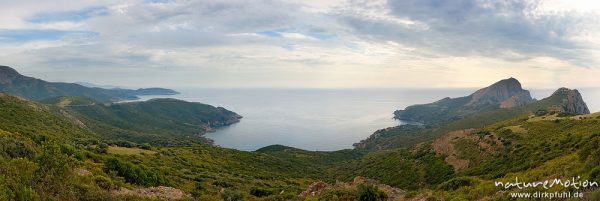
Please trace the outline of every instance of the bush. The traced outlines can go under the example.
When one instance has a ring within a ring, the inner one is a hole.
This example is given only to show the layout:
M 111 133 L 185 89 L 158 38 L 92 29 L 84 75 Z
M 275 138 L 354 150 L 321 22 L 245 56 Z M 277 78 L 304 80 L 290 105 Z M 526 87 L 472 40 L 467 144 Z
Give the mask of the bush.
M 44 199 L 53 200 L 75 200 L 75 196 L 71 190 L 72 184 L 72 168 L 74 167 L 76 160 L 72 157 L 62 152 L 59 145 L 48 142 L 43 143 L 43 152 L 36 158 L 36 162 L 39 166 L 35 174 L 36 175 L 38 188 L 36 189 Z
M 141 146 L 141 148 L 147 150 L 151 150 L 152 146 L 148 143 L 143 143 Z
M 243 201 L 245 198 L 245 196 L 243 192 L 235 190 L 225 190 L 222 196 L 223 200 L 226 201 Z
M 535 113 L 536 116 L 544 116 L 548 114 L 548 111 L 543 109 L 539 109 L 541 110 L 537 110 Z
M 439 186 L 440 189 L 445 190 L 455 190 L 461 187 L 466 186 L 470 186 L 474 184 L 474 180 L 472 178 L 468 177 L 457 177 L 443 183 Z
M 234 186 L 230 183 L 226 181 L 218 180 L 216 181 L 215 182 L 214 180 L 213 185 L 225 188 L 231 187 Z
M 600 166 L 593 168 L 590 172 L 588 178 L 588 180 L 596 181 L 600 180 Z
M 94 177 L 94 181 L 97 185 L 105 190 L 109 190 L 113 189 L 113 185 L 112 181 L 108 178 L 100 175 Z
M 2 137 L 1 139 L 0 137 L 0 156 L 3 156 L 13 158 L 19 158 L 17 157 L 26 158 L 32 158 L 35 156 L 35 152 L 32 146 L 21 141 L 19 141 L 15 139 L 6 137 Z
M 384 200 L 387 196 L 384 192 L 379 190 L 376 186 L 372 185 L 361 185 L 358 188 L 359 201 L 377 201 Z
M 108 144 L 104 143 L 100 143 L 97 147 L 96 151 L 99 153 L 106 153 L 108 152 L 108 148 L 109 148 Z
M 126 182 L 147 186 L 152 186 L 163 185 L 167 184 L 166 179 L 160 174 L 154 171 L 146 169 L 142 166 L 139 166 L 132 163 L 113 158 L 109 158 L 105 163 L 105 168 L 106 172 L 112 171 L 116 172 L 118 176 L 124 177 Z
M 356 200 L 358 195 L 356 191 L 351 189 L 345 188 L 334 188 L 332 189 L 328 189 L 323 192 L 319 200 L 335 201 L 338 200 Z
M 258 188 L 256 187 L 251 189 L 250 194 L 255 196 L 258 197 L 263 197 L 271 195 L 274 193 L 274 190 L 272 189 Z

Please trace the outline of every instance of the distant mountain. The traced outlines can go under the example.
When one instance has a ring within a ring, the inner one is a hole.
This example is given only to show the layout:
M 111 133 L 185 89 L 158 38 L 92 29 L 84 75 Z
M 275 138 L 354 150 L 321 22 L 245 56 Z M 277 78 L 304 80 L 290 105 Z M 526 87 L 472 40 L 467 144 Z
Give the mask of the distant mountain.
M 138 95 L 170 95 L 178 93 L 168 89 L 156 88 L 140 89 L 136 90 L 118 89 L 106 89 L 95 87 L 87 87 L 79 84 L 58 82 L 49 82 L 39 79 L 22 75 L 12 68 L 5 66 L 0 66 L 0 91 L 9 93 L 29 99 L 34 100 L 40 100 L 62 96 L 81 96 L 88 97 L 101 102 L 114 102 L 124 100 L 134 100 L 139 99 Z
M 107 139 L 131 141 L 141 143 L 149 143 L 161 145 L 180 145 L 196 140 L 207 140 L 199 137 L 217 127 L 225 126 L 239 122 L 242 117 L 236 113 L 223 108 L 204 104 L 173 99 L 154 99 L 146 101 L 110 104 L 106 105 L 85 97 L 58 97 L 41 101 L 50 106 L 57 106 L 78 119 L 90 129 Z
M 469 96 L 456 98 L 445 98 L 433 103 L 409 106 L 404 110 L 397 110 L 394 113 L 396 119 L 420 122 L 428 124 L 432 124 L 459 119 L 469 114 L 501 108 L 511 108 L 525 105 L 534 101 L 531 97 L 529 91 L 523 89 L 519 81 L 513 78 L 509 78 L 497 82 L 488 87 L 478 90 Z

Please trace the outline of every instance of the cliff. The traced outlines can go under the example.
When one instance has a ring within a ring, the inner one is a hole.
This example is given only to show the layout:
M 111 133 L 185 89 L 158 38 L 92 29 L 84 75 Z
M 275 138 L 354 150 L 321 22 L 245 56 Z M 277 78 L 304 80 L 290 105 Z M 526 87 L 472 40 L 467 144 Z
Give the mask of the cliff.
M 520 83 L 517 79 L 513 78 L 502 80 L 495 83 L 488 87 L 481 89 L 470 95 L 472 99 L 465 105 L 474 107 L 486 105 L 498 105 L 502 108 L 509 108 L 524 105 L 528 103 L 533 102 L 529 91 L 523 89 Z
M 581 114 L 590 114 L 590 111 L 587 106 L 578 90 L 565 88 L 560 88 L 552 94 L 551 98 L 559 99 L 560 104 L 552 106 L 548 109 L 552 112 L 560 113 Z

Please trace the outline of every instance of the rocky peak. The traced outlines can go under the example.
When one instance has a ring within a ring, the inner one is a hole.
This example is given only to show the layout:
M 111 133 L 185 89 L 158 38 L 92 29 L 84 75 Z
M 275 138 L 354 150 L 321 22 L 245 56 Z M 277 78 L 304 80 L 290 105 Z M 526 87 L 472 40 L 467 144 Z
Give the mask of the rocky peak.
M 558 98 L 562 99 L 560 105 L 554 106 L 550 109 L 555 112 L 559 112 L 577 114 L 591 114 L 587 106 L 578 90 L 565 88 L 563 87 L 554 92 L 551 97 Z
M 530 92 L 522 88 L 521 83 L 517 79 L 513 78 L 501 80 L 493 84 L 488 87 L 481 89 L 477 91 L 471 95 L 471 100 L 465 105 L 467 106 L 478 107 L 476 106 L 494 105 L 498 105 L 502 108 L 507 108 L 521 106 L 530 103 L 534 101 L 531 97 Z

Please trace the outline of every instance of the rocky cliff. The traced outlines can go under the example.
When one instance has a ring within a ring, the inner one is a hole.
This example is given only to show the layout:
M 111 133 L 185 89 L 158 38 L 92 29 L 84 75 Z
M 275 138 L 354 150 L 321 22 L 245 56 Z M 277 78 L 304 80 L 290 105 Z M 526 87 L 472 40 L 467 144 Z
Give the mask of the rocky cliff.
M 471 99 L 465 106 L 477 107 L 487 105 L 498 105 L 502 108 L 507 108 L 521 106 L 533 102 L 529 91 L 523 89 L 520 82 L 514 78 L 509 78 L 497 82 L 488 87 L 481 89 L 477 91 L 471 95 Z
M 581 114 L 591 114 L 587 106 L 578 90 L 575 89 L 561 88 L 553 93 L 551 97 L 559 98 L 561 104 L 549 107 L 550 112 L 560 113 Z

